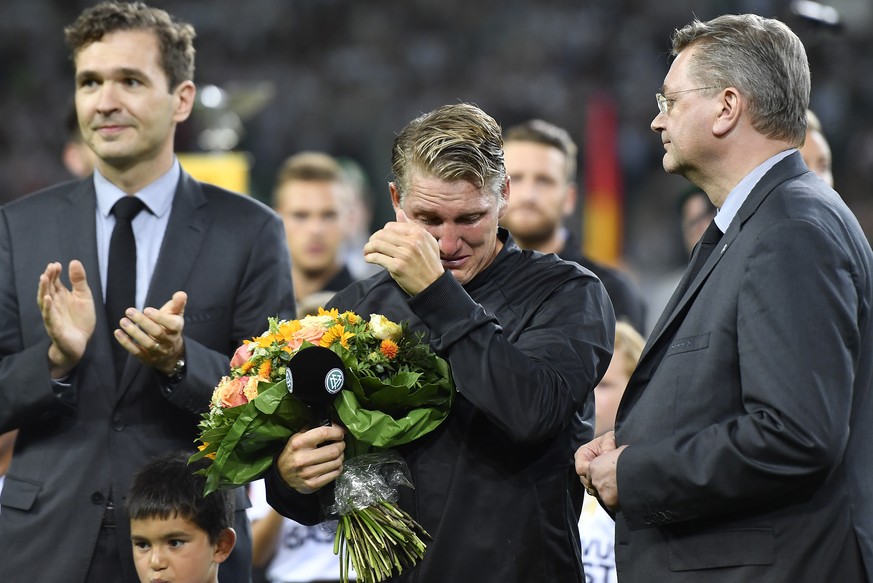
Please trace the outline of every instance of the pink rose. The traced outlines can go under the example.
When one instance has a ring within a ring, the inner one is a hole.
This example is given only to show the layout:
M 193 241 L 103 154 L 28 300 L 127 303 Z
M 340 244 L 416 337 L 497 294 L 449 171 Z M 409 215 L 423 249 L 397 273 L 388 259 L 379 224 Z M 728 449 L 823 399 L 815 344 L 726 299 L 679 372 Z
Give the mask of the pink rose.
M 289 347 L 294 351 L 298 350 L 304 341 L 307 341 L 312 344 L 317 345 L 326 331 L 323 327 L 317 326 L 303 328 L 294 333 L 288 343 Z
M 236 350 L 230 362 L 230 368 L 236 368 L 242 365 L 250 359 L 253 352 L 249 344 L 243 344 Z
M 220 384 L 217 389 L 218 393 L 218 397 L 223 407 L 228 408 L 246 404 L 248 400 L 245 395 L 244 391 L 249 381 L 249 377 L 246 376 L 235 379 L 228 379 Z

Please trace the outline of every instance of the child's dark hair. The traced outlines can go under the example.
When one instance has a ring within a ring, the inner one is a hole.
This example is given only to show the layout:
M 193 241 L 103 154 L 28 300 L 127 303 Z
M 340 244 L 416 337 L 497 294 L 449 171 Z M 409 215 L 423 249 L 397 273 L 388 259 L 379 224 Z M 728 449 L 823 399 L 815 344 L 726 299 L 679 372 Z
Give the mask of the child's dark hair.
M 188 465 L 189 454 L 180 452 L 164 456 L 150 462 L 137 473 L 130 488 L 125 505 L 130 519 L 143 519 L 156 518 L 165 520 L 177 516 L 193 522 L 207 533 L 210 543 L 215 544 L 223 530 L 233 526 L 234 504 L 231 491 L 219 490 L 204 497 L 205 476 L 194 473 L 209 462 L 205 460 Z

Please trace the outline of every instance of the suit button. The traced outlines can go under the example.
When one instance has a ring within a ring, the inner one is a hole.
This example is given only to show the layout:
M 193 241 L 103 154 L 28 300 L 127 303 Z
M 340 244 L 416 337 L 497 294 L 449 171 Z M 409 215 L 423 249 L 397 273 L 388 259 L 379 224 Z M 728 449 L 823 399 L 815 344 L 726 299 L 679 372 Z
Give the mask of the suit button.
M 92 503 L 96 505 L 103 505 L 105 501 L 105 497 L 104 496 L 101 492 L 97 491 L 92 494 L 91 499 Z
M 643 521 L 645 525 L 652 525 L 653 521 L 651 514 L 647 514 L 643 516 Z
M 120 413 L 115 413 L 112 419 L 112 426 L 114 430 L 119 432 L 125 430 L 125 425 L 123 421 L 122 417 Z

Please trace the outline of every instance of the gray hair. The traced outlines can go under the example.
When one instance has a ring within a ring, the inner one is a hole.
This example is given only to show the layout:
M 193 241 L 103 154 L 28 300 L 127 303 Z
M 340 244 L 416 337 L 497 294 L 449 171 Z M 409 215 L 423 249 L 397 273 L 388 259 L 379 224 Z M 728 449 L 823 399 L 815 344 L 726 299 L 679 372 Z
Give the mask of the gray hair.
M 752 126 L 760 133 L 773 139 L 784 140 L 800 145 L 804 139 L 806 131 L 806 113 L 810 91 L 810 74 L 806 52 L 799 38 L 783 22 L 750 14 L 738 15 L 723 15 L 706 22 L 695 20 L 675 32 L 672 38 L 672 55 L 676 55 L 693 44 L 695 52 L 689 71 L 702 85 L 720 88 L 735 87 L 747 98 Z
M 495 120 L 474 104 L 461 103 L 440 107 L 415 119 L 405 126 L 395 138 L 392 153 L 392 169 L 401 204 L 409 191 L 412 173 L 419 173 L 449 182 L 464 180 L 469 182 L 477 188 L 485 188 L 493 192 L 502 208 L 506 201 L 502 195 L 506 176 L 501 128 Z

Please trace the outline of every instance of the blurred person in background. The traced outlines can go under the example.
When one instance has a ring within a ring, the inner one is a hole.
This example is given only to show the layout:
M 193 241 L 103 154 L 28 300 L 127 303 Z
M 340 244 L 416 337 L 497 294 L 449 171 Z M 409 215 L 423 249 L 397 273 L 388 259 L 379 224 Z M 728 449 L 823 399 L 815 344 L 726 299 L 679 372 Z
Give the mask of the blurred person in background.
M 702 190 L 692 184 L 679 197 L 677 204 L 680 231 L 686 263 L 695 246 L 714 217 L 717 209 Z M 677 269 L 663 276 L 652 286 L 647 294 L 648 301 L 647 326 L 645 330 L 647 334 L 653 330 L 657 321 L 682 278 L 685 271 L 685 264 Z
M 834 188 L 832 168 L 832 153 L 828 142 L 824 134 L 820 120 L 812 110 L 807 109 L 807 129 L 805 141 L 799 150 L 809 169 L 816 173 L 829 187 Z
M 93 171 L 96 161 L 96 156 L 83 139 L 75 109 L 74 104 L 65 119 L 66 141 L 62 150 L 62 162 L 72 176 L 82 178 L 90 175 Z
M 346 157 L 342 157 L 337 159 L 345 174 L 349 187 L 345 204 L 346 209 L 344 219 L 346 235 L 342 248 L 343 259 L 355 279 L 363 279 L 372 275 L 381 270 L 380 266 L 365 262 L 363 255 L 363 249 L 371 234 L 371 224 L 373 217 L 373 198 L 367 176 L 362 166 L 356 161 Z
M 82 137 L 96 157 L 93 175 L 54 186 L 0 207 L 0 313 L 0 432 L 18 428 L 15 451 L 0 499 L 0 561 L 4 579 L 74 583 L 137 582 L 131 551 L 129 524 L 120 509 L 133 475 L 148 458 L 173 450 L 193 450 L 198 423 L 239 342 L 263 332 L 268 315 L 294 315 L 293 287 L 281 220 L 273 211 L 255 200 L 196 181 L 181 169 L 173 148 L 177 127 L 189 117 L 195 100 L 193 27 L 141 3 L 101 3 L 88 8 L 64 31 L 75 71 L 75 104 Z M 235 491 L 238 543 L 222 571 L 221 582 L 246 583 L 251 577 L 251 545 L 244 490 Z
M 344 260 L 343 249 L 357 223 L 349 217 L 361 210 L 354 207 L 357 197 L 353 191 L 345 170 L 333 157 L 321 152 L 302 152 L 287 158 L 279 171 L 274 192 L 273 207 L 284 221 L 287 242 L 292 261 L 292 271 L 299 318 L 316 312 L 318 307 L 326 306 L 336 292 L 351 284 L 355 279 Z M 265 582 L 276 583 L 336 582 L 340 572 L 339 558 L 333 552 L 333 536 L 323 527 L 302 525 L 279 514 L 267 504 L 263 480 L 257 480 L 249 488 L 252 506 L 247 512 L 252 523 L 253 547 L 253 565 Z M 363 260 L 363 252 L 358 248 L 357 252 Z
M 616 428 L 578 450 L 577 471 L 588 490 L 616 515 L 616 567 L 622 583 L 683 581 L 698 582 L 873 581 L 873 313 L 873 253 L 857 221 L 840 197 L 807 167 L 797 149 L 805 139 L 811 78 L 805 49 L 793 31 L 780 21 L 745 13 L 690 23 L 672 34 L 673 62 L 656 97 L 658 112 L 651 125 L 664 146 L 663 169 L 682 176 L 706 192 L 719 211 L 697 245 L 686 275 L 651 335 L 618 408 Z
M 303 152 L 287 158 L 279 171 L 274 189 L 273 208 L 283 219 L 287 244 L 291 259 L 292 276 L 296 298 L 298 302 L 317 292 L 328 291 L 337 292 L 356 280 L 343 260 L 342 247 L 347 235 L 345 220 L 350 189 L 343 169 L 333 157 L 321 152 Z
M 641 292 L 628 275 L 618 269 L 598 263 L 582 254 L 580 246 L 563 222 L 574 212 L 577 199 L 576 169 L 577 147 L 566 130 L 542 120 L 534 119 L 509 128 L 504 132 L 506 168 L 512 182 L 512 196 L 500 224 L 509 230 L 521 248 L 556 254 L 563 259 L 574 262 L 591 271 L 600 278 L 609 294 L 618 321 L 626 321 L 640 331 L 645 324 L 646 303 Z
M 617 322 L 614 353 L 606 372 L 594 390 L 596 405 L 596 420 L 595 435 L 600 436 L 614 429 L 614 423 L 617 410 L 628 381 L 638 361 L 645 342 L 642 336 L 626 322 Z M 579 523 L 579 527 L 583 562 L 585 567 L 586 583 L 616 583 L 614 544 L 614 536 L 615 524 L 613 519 L 602 507 L 595 496 L 586 496 Z

